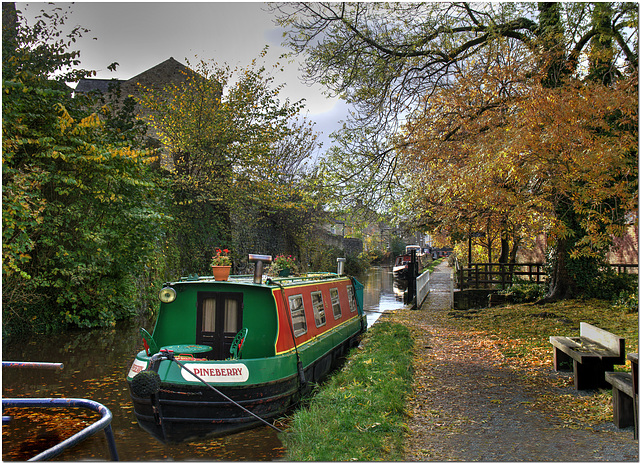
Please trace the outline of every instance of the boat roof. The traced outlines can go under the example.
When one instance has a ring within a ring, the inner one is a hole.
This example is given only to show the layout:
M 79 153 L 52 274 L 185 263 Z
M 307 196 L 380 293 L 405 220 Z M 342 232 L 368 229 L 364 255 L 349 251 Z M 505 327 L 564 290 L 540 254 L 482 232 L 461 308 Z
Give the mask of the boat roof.
M 316 273 L 311 273 L 298 276 L 280 277 L 275 277 L 263 276 L 261 285 L 253 282 L 253 275 L 230 275 L 228 281 L 216 281 L 213 276 L 193 276 L 183 277 L 177 281 L 165 284 L 165 286 L 172 286 L 176 284 L 212 283 L 225 284 L 232 284 L 256 286 L 270 286 L 277 287 L 281 286 L 285 287 L 322 281 L 349 278 L 345 275 L 339 275 L 335 273 L 327 272 L 320 272 Z

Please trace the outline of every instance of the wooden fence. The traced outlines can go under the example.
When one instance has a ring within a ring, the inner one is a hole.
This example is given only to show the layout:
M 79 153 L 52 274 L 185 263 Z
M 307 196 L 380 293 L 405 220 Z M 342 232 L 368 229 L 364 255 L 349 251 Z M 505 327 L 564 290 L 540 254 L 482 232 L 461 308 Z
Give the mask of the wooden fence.
M 512 284 L 516 277 L 520 280 L 526 280 L 538 283 L 545 281 L 546 275 L 544 271 L 544 264 L 536 263 L 508 263 L 504 264 L 500 263 L 472 263 L 470 267 L 462 267 L 458 268 L 458 287 L 460 290 L 467 289 L 502 289 Z
M 457 286 L 459 290 L 468 289 L 503 289 L 512 284 L 517 276 L 517 280 L 526 280 L 538 283 L 543 283 L 546 279 L 546 274 L 544 270 L 544 264 L 538 263 L 509 263 L 505 264 L 497 263 L 472 263 L 470 267 L 458 267 L 456 264 L 457 274 Z M 638 274 L 638 264 L 611 264 L 610 267 L 620 273 L 625 273 Z
M 610 264 L 610 268 L 614 269 L 618 273 L 623 273 L 638 274 L 638 264 Z

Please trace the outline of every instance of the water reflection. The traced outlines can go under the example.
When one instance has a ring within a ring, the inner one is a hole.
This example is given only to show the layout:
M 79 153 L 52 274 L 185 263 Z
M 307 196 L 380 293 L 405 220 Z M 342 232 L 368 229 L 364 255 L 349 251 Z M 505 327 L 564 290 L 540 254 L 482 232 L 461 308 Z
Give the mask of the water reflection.
M 380 316 L 385 311 L 398 309 L 404 307 L 404 292 L 406 288 L 406 282 L 394 279 L 391 268 L 383 267 L 376 267 L 369 270 L 367 274 L 361 278 L 364 286 L 364 310 L 367 315 L 368 326 L 371 326 Z
M 119 324 L 112 329 L 70 332 L 48 336 L 35 336 L 27 340 L 3 346 L 3 361 L 63 362 L 65 367 L 62 371 L 7 368 L 3 368 L 2 385 L 4 397 L 61 397 L 90 399 L 101 403 L 110 409 L 113 415 L 112 425 L 120 461 L 193 460 L 260 461 L 284 459 L 284 451 L 277 432 L 265 426 L 233 435 L 197 442 L 166 445 L 157 441 L 138 426 L 133 411 L 125 378 L 135 355 L 143 346 L 139 331 L 140 327 L 152 331 L 152 323 L 147 320 L 136 320 Z M 364 304 L 369 327 L 375 322 L 382 312 L 403 307 L 403 287 L 393 280 L 391 269 L 375 267 L 360 279 L 364 286 Z M 15 419 L 3 425 L 3 461 L 32 458 L 36 452 L 28 456 L 18 453 L 22 443 L 40 441 L 43 427 L 34 422 L 36 414 L 19 413 L 14 409 L 7 409 L 3 415 L 14 415 Z M 57 461 L 96 459 L 110 459 L 105 434 L 101 432 L 57 456 Z M 95 417 L 86 418 L 87 426 L 100 418 L 96 413 Z M 65 426 L 61 413 L 55 423 Z M 31 409 L 41 416 L 46 409 Z
M 56 397 L 85 398 L 97 401 L 109 408 L 113 415 L 112 425 L 120 460 L 126 461 L 141 460 L 247 460 L 254 461 L 273 460 L 283 457 L 282 444 L 275 431 L 267 427 L 206 441 L 168 445 L 161 444 L 138 426 L 133 411 L 125 378 L 135 353 L 143 347 L 139 332 L 141 325 L 150 330 L 149 322 L 120 323 L 115 329 L 72 332 L 61 335 L 32 337 L 29 341 L 3 347 L 3 360 L 23 361 L 64 362 L 64 369 L 60 371 L 27 369 L 3 368 L 2 384 L 4 397 Z M 14 420 L 3 424 L 3 442 L 2 449 L 4 461 L 21 459 L 19 452 L 22 441 L 41 441 L 42 428 L 33 425 L 33 418 L 10 409 L 3 414 L 17 416 Z M 56 461 L 93 459 L 110 459 L 105 434 L 101 432 L 57 456 Z M 95 419 L 87 419 L 87 425 L 99 420 L 97 413 Z M 45 408 L 30 411 L 46 412 Z

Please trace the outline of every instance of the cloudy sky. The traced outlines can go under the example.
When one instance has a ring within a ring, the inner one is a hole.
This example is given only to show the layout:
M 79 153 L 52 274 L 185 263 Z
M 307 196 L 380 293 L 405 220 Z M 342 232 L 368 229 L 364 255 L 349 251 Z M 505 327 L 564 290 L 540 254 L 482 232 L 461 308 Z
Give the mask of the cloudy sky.
M 91 2 L 81 1 L 73 4 L 56 2 L 56 6 L 71 7 L 69 26 L 80 25 L 91 30 L 77 44 L 83 68 L 97 71 L 96 77 L 128 79 L 171 57 L 181 62 L 212 59 L 219 63 L 227 63 L 232 66 L 247 66 L 267 44 L 270 50 L 263 62 L 270 68 L 276 62 L 285 63 L 286 72 L 274 74 L 277 82 L 286 84 L 283 95 L 295 101 L 305 98 L 309 118 L 316 122 L 316 129 L 323 132 L 324 150 L 328 144 L 327 135 L 340 127 L 339 120 L 346 118 L 346 106 L 339 100 L 326 97 L 320 85 L 307 86 L 300 80 L 299 62 L 289 63 L 279 57 L 288 50 L 281 46 L 283 30 L 274 24 L 274 16 L 268 12 L 266 4 L 257 2 Z M 15 3 L 30 21 L 44 8 L 49 11 L 52 7 L 44 2 Z M 115 72 L 108 71 L 107 66 L 114 62 L 120 63 Z

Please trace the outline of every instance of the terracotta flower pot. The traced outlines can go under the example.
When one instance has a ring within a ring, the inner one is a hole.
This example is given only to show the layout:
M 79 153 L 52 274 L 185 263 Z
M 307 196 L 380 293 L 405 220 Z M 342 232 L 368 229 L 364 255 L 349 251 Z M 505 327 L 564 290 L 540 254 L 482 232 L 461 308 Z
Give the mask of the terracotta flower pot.
M 213 276 L 214 276 L 215 281 L 227 281 L 231 270 L 231 266 L 218 266 L 212 265 L 211 267 Z

